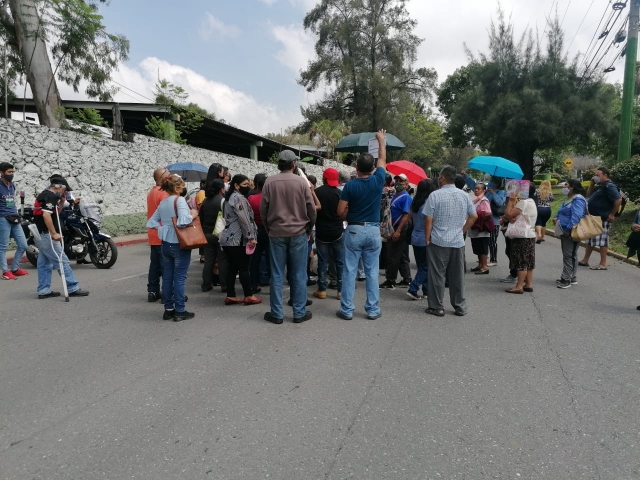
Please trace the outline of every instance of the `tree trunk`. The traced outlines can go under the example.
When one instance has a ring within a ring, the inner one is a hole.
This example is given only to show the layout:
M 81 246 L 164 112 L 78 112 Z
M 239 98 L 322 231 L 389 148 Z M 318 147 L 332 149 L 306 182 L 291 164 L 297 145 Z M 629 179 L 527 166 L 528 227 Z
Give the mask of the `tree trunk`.
M 24 68 L 26 72 L 27 80 L 31 88 L 34 101 L 41 124 L 54 128 L 60 128 L 60 122 L 56 114 L 57 109 L 60 105 L 59 93 L 45 43 L 41 35 L 42 26 L 40 22 L 39 15 L 33 0 L 8 0 L 15 25 L 15 35 Z

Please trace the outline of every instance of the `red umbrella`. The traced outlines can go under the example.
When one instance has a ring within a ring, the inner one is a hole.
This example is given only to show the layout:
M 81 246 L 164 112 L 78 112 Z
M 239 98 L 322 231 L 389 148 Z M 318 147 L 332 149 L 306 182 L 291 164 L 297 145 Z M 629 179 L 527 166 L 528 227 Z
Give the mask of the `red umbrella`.
M 412 162 L 405 160 L 400 160 L 387 164 L 387 171 L 396 176 L 404 173 L 407 176 L 409 183 L 416 185 L 422 180 L 428 178 L 426 172 L 419 166 Z

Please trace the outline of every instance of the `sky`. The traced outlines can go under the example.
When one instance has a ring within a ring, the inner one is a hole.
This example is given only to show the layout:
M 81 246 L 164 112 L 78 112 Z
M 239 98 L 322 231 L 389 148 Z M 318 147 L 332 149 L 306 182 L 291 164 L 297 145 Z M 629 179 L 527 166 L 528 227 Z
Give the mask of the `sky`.
M 113 76 L 114 81 L 124 86 L 114 99 L 121 102 L 150 102 L 158 76 L 183 87 L 190 95 L 189 99 L 237 127 L 259 134 L 279 131 L 302 121 L 300 108 L 323 96 L 324 90 L 309 93 L 297 83 L 299 73 L 314 56 L 314 39 L 302 26 L 304 17 L 317 0 L 160 0 L 112 0 L 101 11 L 108 31 L 125 35 L 131 42 L 130 57 Z M 439 82 L 468 62 L 464 47 L 465 43 L 475 53 L 487 51 L 487 31 L 498 7 L 497 0 L 407 0 L 408 12 L 419 22 L 415 33 L 423 40 L 415 67 L 432 67 L 436 69 Z M 594 35 L 603 30 L 599 23 L 604 14 L 607 21 L 612 10 L 610 0 L 501 0 L 502 9 L 512 18 L 517 36 L 529 27 L 543 34 L 547 18 L 557 10 L 565 34 L 569 58 L 586 51 Z M 85 99 L 83 92 L 75 93 L 69 86 L 59 85 L 63 99 Z M 613 83 L 621 81 L 624 66 L 621 61 L 605 79 Z M 628 7 L 621 19 L 627 17 Z

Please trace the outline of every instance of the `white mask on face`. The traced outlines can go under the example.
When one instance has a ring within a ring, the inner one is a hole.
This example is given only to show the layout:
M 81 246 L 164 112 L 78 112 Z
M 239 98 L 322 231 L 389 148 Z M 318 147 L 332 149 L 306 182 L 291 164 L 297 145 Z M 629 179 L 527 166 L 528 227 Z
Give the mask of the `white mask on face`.
M 601 181 L 599 177 L 598 176 L 594 176 L 592 179 L 595 184 L 599 184 Z
M 569 188 L 565 187 L 562 190 L 563 195 L 568 195 L 570 191 Z

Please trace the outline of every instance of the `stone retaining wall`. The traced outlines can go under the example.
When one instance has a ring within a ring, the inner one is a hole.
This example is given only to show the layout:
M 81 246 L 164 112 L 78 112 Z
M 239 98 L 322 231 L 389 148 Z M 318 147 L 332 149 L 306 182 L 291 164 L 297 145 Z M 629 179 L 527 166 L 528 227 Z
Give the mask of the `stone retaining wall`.
M 215 162 L 228 166 L 232 173 L 242 173 L 252 178 L 257 173 L 276 174 L 276 165 L 177 144 L 146 136 L 137 135 L 134 143 L 125 143 L 65 130 L 59 130 L 0 118 L 0 162 L 9 161 L 17 167 L 15 182 L 19 190 L 26 191 L 26 204 L 31 205 L 36 195 L 47 186 L 49 177 L 54 173 L 59 173 L 66 177 L 77 195 L 92 195 L 94 199 L 103 201 L 102 208 L 104 214 L 109 216 L 140 213 L 146 211 L 146 195 L 153 184 L 152 173 L 154 169 L 178 162 L 194 162 L 208 166 Z M 307 173 L 320 178 L 323 168 L 330 166 L 346 172 L 352 170 L 341 164 L 327 161 L 325 167 L 306 165 Z

